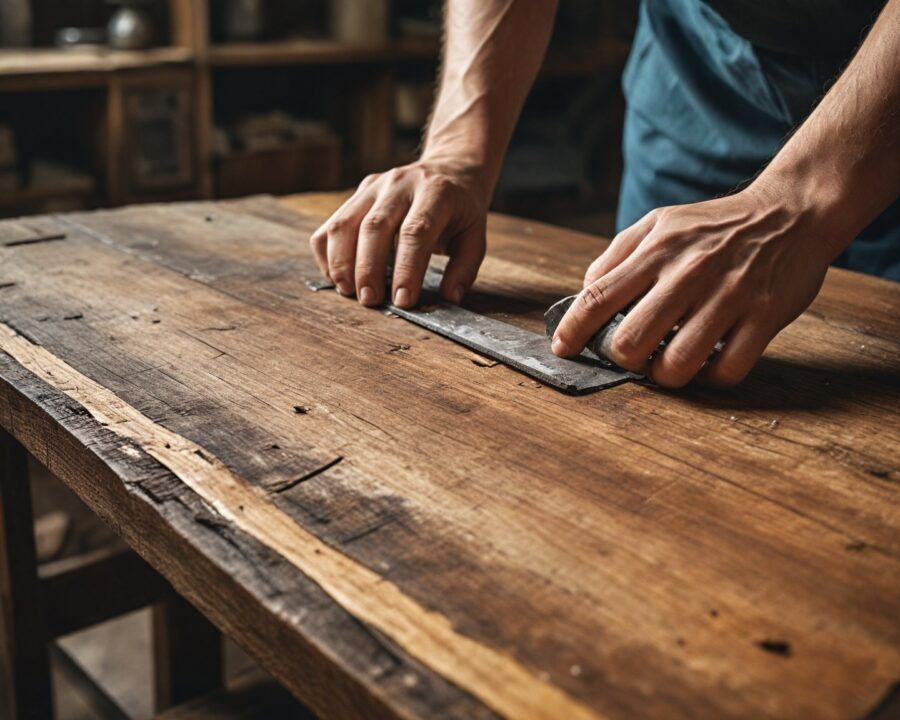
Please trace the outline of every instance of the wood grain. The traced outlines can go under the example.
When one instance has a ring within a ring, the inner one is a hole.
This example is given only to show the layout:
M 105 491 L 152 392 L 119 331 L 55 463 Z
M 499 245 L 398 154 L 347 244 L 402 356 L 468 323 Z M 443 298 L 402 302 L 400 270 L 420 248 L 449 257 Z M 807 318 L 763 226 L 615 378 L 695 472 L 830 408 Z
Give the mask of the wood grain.
M 563 397 L 501 366 L 483 367 L 469 351 L 331 293 L 310 293 L 302 282 L 315 272 L 305 239 L 328 209 L 320 197 L 313 215 L 305 218 L 263 200 L 132 209 L 0 226 L 0 241 L 38 230 L 64 232 L 65 241 L 0 247 L 0 320 L 19 334 L 1 374 L 9 388 L 0 399 L 0 420 L 47 460 L 165 576 L 319 713 L 344 717 L 369 707 L 376 716 L 566 715 L 562 706 L 606 717 L 861 717 L 879 704 L 899 675 L 897 495 L 899 291 L 892 283 L 833 271 L 814 306 L 779 337 L 744 387 L 725 394 L 691 388 L 675 395 L 644 386 L 616 388 L 588 398 Z M 490 224 L 490 255 L 469 306 L 525 327 L 538 328 L 543 307 L 578 286 L 583 269 L 603 245 L 595 238 L 497 216 Z M 295 599 L 266 585 L 311 582 L 320 624 Z M 54 426 L 74 436 L 64 453 L 44 440 Z M 78 478 L 96 464 L 107 468 L 100 490 Z M 348 702 L 337 709 L 323 698 L 323 687 L 346 689 Z M 375 651 L 371 665 L 353 658 L 356 641 Z M 174 458 L 157 454 L 159 436 L 181 449 Z M 111 424 L 96 415 L 113 407 L 129 421 Z M 153 477 L 133 476 L 135 464 Z
M 62 391 L 88 411 L 92 417 L 125 440 L 129 440 L 166 467 L 197 494 L 223 519 L 254 537 L 292 563 L 355 616 L 391 638 L 405 650 L 508 717 L 552 719 L 561 714 L 574 720 L 599 717 L 548 683 L 534 677 L 512 659 L 456 633 L 445 617 L 420 607 L 391 584 L 299 527 L 289 516 L 204 449 L 177 434 L 167 430 L 123 402 L 111 392 L 70 367 L 39 346 L 34 345 L 0 323 L 0 349 L 50 385 Z

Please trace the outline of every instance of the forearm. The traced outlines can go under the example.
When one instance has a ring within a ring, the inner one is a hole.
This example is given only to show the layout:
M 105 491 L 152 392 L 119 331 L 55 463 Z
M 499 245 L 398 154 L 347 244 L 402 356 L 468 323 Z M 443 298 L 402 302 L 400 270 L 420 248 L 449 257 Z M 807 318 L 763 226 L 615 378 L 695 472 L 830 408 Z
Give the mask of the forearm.
M 825 232 L 823 238 L 831 255 L 836 256 L 900 194 L 900 31 L 900 0 L 890 0 L 854 59 L 816 109 L 753 185 L 780 196 L 796 198 L 799 212 L 810 211 L 819 215 Z
M 447 0 L 444 56 L 438 96 L 426 133 L 423 158 L 445 160 L 479 169 L 486 200 L 492 194 L 511 135 L 525 99 L 538 71 L 549 40 L 557 0 Z

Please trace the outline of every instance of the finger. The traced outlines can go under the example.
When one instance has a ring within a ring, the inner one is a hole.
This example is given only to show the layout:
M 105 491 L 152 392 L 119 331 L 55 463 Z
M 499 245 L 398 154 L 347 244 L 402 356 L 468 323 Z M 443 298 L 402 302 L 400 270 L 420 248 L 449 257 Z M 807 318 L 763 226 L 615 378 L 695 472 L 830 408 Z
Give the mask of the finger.
M 756 363 L 775 334 L 766 324 L 756 320 L 747 320 L 735 326 L 724 341 L 724 347 L 718 355 L 701 373 L 701 377 L 705 382 L 718 387 L 731 387 L 741 382 Z
M 486 252 L 486 228 L 484 224 L 478 224 L 467 230 L 456 240 L 452 243 L 449 259 L 445 269 L 440 289 L 440 296 L 458 305 L 474 283 Z
M 326 224 L 327 239 L 326 248 L 329 276 L 341 294 L 348 296 L 353 295 L 355 288 L 354 276 L 356 249 L 361 221 L 374 202 L 374 197 L 364 194 L 350 199 Z
M 386 267 L 389 254 L 399 227 L 410 206 L 409 200 L 405 195 L 394 192 L 385 197 L 379 197 L 361 222 L 355 262 L 355 280 L 357 297 L 362 304 L 369 306 L 378 305 L 383 302 L 386 282 Z
M 552 350 L 557 356 L 567 357 L 579 354 L 589 339 L 619 311 L 648 290 L 653 280 L 651 273 L 634 262 L 626 262 L 584 288 L 574 301 L 557 328 L 552 344 Z
M 665 387 L 676 388 L 684 386 L 698 374 L 708 360 L 717 343 L 726 336 L 734 325 L 735 319 L 733 313 L 719 303 L 709 303 L 687 319 L 674 337 L 660 354 L 653 359 L 647 375 L 656 383 Z
M 622 263 L 634 250 L 653 228 L 657 220 L 657 211 L 649 213 L 636 223 L 618 233 L 604 252 L 589 266 L 584 279 L 584 287 L 601 277 Z
M 432 251 L 448 223 L 450 210 L 447 203 L 436 202 L 435 194 L 425 192 L 415 197 L 406 218 L 400 228 L 394 267 L 392 294 L 394 304 L 402 308 L 411 308 L 418 303 L 422 284 Z
M 621 367 L 637 372 L 644 372 L 650 357 L 662 341 L 685 315 L 695 298 L 685 288 L 660 282 L 649 291 L 627 315 L 625 319 L 614 332 L 609 348 L 609 359 Z
M 316 261 L 323 276 L 331 281 L 328 271 L 327 250 L 327 234 L 324 223 L 310 236 L 310 246 Z
M 327 238 L 329 225 L 343 213 L 355 207 L 362 197 L 363 184 L 361 183 L 356 192 L 349 198 L 345 200 L 337 210 L 333 212 L 329 218 L 317 228 L 310 238 L 310 245 L 317 263 L 323 275 L 331 281 L 328 269 L 327 248 Z M 364 183 L 370 178 L 365 178 L 363 182 Z

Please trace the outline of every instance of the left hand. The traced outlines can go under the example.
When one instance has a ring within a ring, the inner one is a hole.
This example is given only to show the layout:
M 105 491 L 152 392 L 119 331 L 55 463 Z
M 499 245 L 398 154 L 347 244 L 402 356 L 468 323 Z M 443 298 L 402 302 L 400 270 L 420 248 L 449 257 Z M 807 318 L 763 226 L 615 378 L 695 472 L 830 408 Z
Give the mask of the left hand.
M 738 194 L 701 203 L 657 209 L 617 235 L 606 251 L 589 266 L 582 291 L 557 328 L 552 345 L 553 353 L 565 357 L 579 354 L 589 339 L 616 313 L 639 299 L 613 336 L 609 358 L 623 368 L 648 375 L 657 384 L 673 388 L 684 386 L 697 375 L 714 385 L 731 386 L 741 382 L 777 333 L 802 313 L 817 295 L 829 264 L 843 239 L 826 237 L 822 230 L 829 225 L 813 207 L 791 207 L 789 195 L 753 185 Z M 680 329 L 664 351 L 649 359 L 662 339 L 677 325 Z M 706 362 L 719 340 L 725 345 L 715 361 Z

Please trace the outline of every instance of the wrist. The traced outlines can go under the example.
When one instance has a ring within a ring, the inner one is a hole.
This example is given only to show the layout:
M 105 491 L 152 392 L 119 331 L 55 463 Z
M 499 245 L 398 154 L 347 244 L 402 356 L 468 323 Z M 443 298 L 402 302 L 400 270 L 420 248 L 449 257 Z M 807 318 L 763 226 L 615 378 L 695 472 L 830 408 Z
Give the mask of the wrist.
M 482 202 L 485 208 L 489 206 L 496 179 L 490 163 L 477 149 L 461 143 L 429 142 L 425 144 L 418 162 L 431 166 L 446 174 L 452 175 L 466 185 Z
M 781 162 L 777 159 L 744 190 L 764 206 L 780 210 L 793 220 L 810 242 L 811 250 L 825 254 L 828 262 L 833 261 L 853 240 L 866 223 L 859 220 L 848 209 L 848 193 L 841 179 L 800 162 L 791 163 Z

